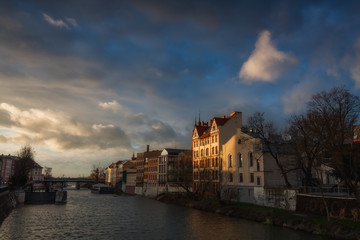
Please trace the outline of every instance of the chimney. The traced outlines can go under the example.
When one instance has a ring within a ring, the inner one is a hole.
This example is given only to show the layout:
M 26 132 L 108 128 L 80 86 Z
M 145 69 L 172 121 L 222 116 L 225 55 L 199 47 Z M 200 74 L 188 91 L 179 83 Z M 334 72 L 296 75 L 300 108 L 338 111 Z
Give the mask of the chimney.
M 146 150 L 146 152 L 149 152 L 149 145 L 147 145 Z

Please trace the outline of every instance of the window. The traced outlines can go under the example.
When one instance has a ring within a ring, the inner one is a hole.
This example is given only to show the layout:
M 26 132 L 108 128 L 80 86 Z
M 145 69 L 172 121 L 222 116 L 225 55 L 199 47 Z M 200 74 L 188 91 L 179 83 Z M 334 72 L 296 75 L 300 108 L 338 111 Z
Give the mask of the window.
M 212 147 L 212 154 L 214 154 L 214 147 Z
M 239 182 L 242 183 L 243 181 L 243 173 L 239 173 Z
M 231 173 L 229 173 L 229 182 L 233 182 L 233 174 Z
M 216 145 L 215 150 L 215 154 L 218 154 L 218 147 Z
M 216 158 L 215 161 L 215 166 L 218 167 L 218 158 Z
M 216 166 L 215 165 L 215 162 L 213 157 L 212 159 L 212 167 Z
M 261 177 L 257 177 L 257 185 L 261 185 Z
M 230 153 L 228 156 L 228 160 L 229 168 L 233 167 L 232 166 L 232 156 Z
M 204 156 L 204 151 L 205 150 L 201 149 L 201 156 Z
M 206 148 L 206 156 L 210 155 L 209 154 L 209 150 L 210 149 Z
M 242 154 L 240 153 L 238 153 L 238 164 L 239 168 L 242 168 L 243 167 L 243 163 Z
M 217 142 L 217 134 L 215 137 L 215 142 Z
M 260 171 L 260 163 L 258 158 L 256 161 L 257 167 L 257 171 Z
M 254 173 L 251 173 L 250 176 L 250 182 L 253 183 L 254 183 Z
M 252 167 L 253 167 L 253 156 L 252 152 L 249 152 L 249 166 Z
M 212 143 L 214 143 L 214 136 L 212 136 Z

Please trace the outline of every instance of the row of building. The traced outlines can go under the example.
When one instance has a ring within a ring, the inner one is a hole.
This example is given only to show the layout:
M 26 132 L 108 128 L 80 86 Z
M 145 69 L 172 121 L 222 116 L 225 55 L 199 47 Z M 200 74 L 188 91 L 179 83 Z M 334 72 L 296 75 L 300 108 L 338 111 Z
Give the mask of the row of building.
M 292 208 L 296 206 L 288 206 L 294 196 L 295 192 L 290 189 L 284 190 L 285 182 L 277 164 L 256 132 L 243 128 L 241 112 L 232 112 L 229 116 L 213 117 L 209 122 L 195 121 L 192 133 L 192 146 L 190 150 L 180 149 L 167 149 L 150 151 L 148 145 L 145 152 L 139 153 L 130 160 L 111 164 L 106 170 L 106 183 L 115 186 L 121 186 L 127 193 L 153 196 L 166 192 L 191 191 L 195 193 L 212 197 L 237 201 L 287 208 Z M 292 186 L 301 186 L 302 177 L 295 171 L 287 174 L 288 180 Z M 279 158 L 280 162 L 294 162 L 295 155 L 289 152 L 283 151 Z M 335 179 L 331 179 L 325 168 L 323 178 L 326 183 L 335 183 Z M 285 148 L 287 146 L 279 146 Z
M 106 172 L 105 183 L 125 192 L 129 194 L 137 194 L 151 196 L 155 196 L 163 192 L 178 192 L 185 191 L 192 188 L 192 172 L 191 151 L 184 149 L 174 149 L 166 148 L 162 150 L 154 150 L 150 151 L 150 147 L 148 144 L 146 151 L 133 156 L 131 160 L 124 160 L 113 163 L 106 168 Z
M 10 155 L 5 155 L 1 154 L 0 157 L 0 184 L 7 184 L 11 182 L 11 179 L 15 172 L 15 166 L 17 161 L 19 161 L 19 157 Z M 29 166 L 30 169 L 28 179 L 30 181 L 43 181 L 44 177 L 42 173 L 42 169 L 43 169 L 38 163 L 32 160 Z

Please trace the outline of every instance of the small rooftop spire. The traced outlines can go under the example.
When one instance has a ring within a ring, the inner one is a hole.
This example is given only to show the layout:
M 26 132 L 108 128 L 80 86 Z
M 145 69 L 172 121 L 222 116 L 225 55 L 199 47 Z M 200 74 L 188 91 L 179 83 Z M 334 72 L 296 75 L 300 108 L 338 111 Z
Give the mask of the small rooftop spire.
M 200 127 L 201 123 L 200 116 L 200 111 L 199 109 L 199 115 L 198 124 Z

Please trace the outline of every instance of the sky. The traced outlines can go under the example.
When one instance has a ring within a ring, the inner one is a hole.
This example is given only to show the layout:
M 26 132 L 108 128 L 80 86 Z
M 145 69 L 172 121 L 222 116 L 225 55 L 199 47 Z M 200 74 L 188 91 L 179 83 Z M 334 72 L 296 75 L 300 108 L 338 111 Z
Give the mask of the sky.
M 191 0 L 171 1 L 124 0 L 120 1 L 80 0 L 38 1 L 0 0 L 0 153 L 15 155 L 23 145 L 30 144 L 35 150 L 35 160 L 42 166 L 51 167 L 53 175 L 73 177 L 88 176 L 94 165 L 104 167 L 118 160 L 130 159 L 132 155 L 146 150 L 146 145 L 150 145 L 150 150 L 161 150 L 165 148 L 191 148 L 191 132 L 200 112 L 201 120 L 207 121 L 214 116 L 228 115 L 234 111 L 243 112 L 243 121 L 256 112 L 265 112 L 265 117 L 281 127 L 285 126 L 290 115 L 303 112 L 307 102 L 313 94 L 339 86 L 345 86 L 351 93 L 360 96 L 360 1 L 230 1 L 195 1 Z

